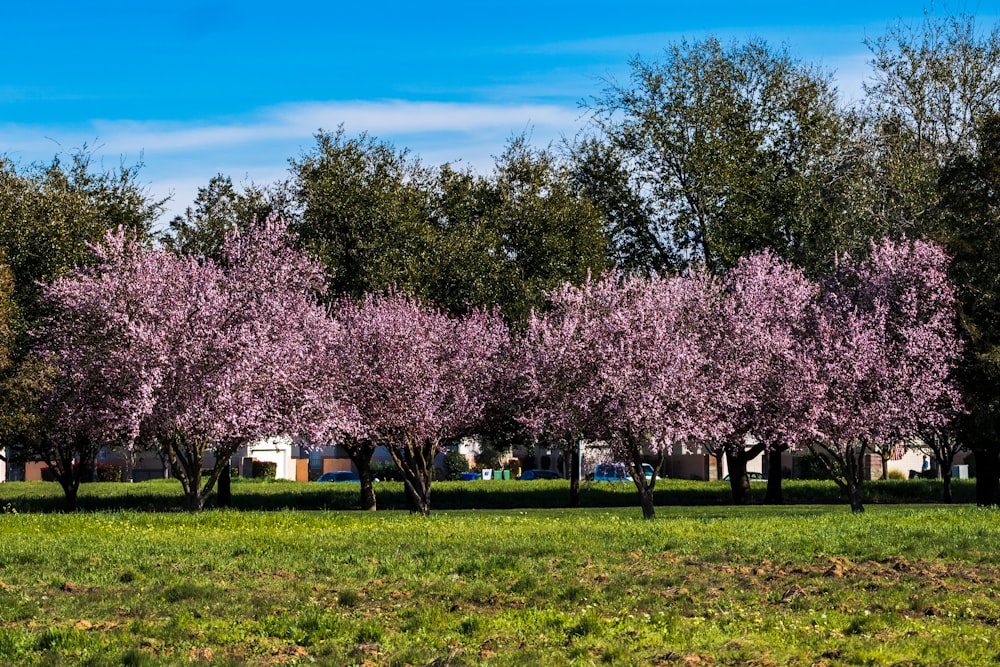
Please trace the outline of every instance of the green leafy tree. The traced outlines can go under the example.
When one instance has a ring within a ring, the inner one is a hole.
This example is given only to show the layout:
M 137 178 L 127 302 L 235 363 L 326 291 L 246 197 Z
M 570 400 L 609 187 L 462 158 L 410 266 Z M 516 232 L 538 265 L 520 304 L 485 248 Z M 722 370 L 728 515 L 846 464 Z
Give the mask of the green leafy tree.
M 602 151 L 587 142 L 576 152 L 589 190 L 611 194 L 597 197 L 607 214 L 617 210 L 619 225 L 630 230 L 625 238 L 643 245 L 645 256 L 619 241 L 622 254 L 658 263 L 649 269 L 658 269 L 678 252 L 684 263 L 703 263 L 713 272 L 733 266 L 738 258 L 766 247 L 794 263 L 807 266 L 827 264 L 851 210 L 843 183 L 855 157 L 849 141 L 852 119 L 841 111 L 830 75 L 796 60 L 784 49 L 775 49 L 759 39 L 726 46 L 711 37 L 703 41 L 682 41 L 668 46 L 661 61 L 633 60 L 630 82 L 611 85 L 590 103 L 595 123 L 611 147 Z M 629 171 L 628 186 L 623 187 L 618 163 Z M 649 200 L 645 207 L 635 200 L 640 194 Z M 637 229 L 647 220 L 647 230 Z
M 26 440 L 32 432 L 37 431 L 39 415 L 33 408 L 31 397 L 35 395 L 31 389 L 42 379 L 37 371 L 41 370 L 36 364 L 26 365 L 15 374 L 11 352 L 11 347 L 14 341 L 15 331 L 14 326 L 17 310 L 14 298 L 14 284 L 13 275 L 8 265 L 0 259 L 0 444 Z M 0 448 L 0 460 L 9 461 L 6 450 Z
M 478 223 L 478 237 L 485 242 L 466 266 L 487 268 L 484 300 L 469 299 L 475 304 L 499 305 L 507 318 L 514 323 L 524 323 L 532 310 L 545 305 L 545 294 L 566 282 L 578 284 L 591 272 L 600 273 L 608 265 L 608 242 L 602 214 L 591 198 L 574 187 L 569 167 L 561 162 L 551 150 L 532 148 L 524 136 L 513 138 L 495 164 L 494 172 L 479 191 L 482 203 L 473 207 L 483 211 Z M 465 233 L 460 226 L 446 231 L 445 237 L 459 240 Z M 483 273 L 477 279 L 470 270 L 467 274 L 469 280 L 481 280 Z
M 937 186 L 941 170 L 956 160 L 976 154 L 981 120 L 1000 109 L 1000 33 L 996 26 L 986 32 L 977 27 L 974 16 L 962 15 L 939 18 L 928 13 L 919 24 L 897 23 L 880 36 L 866 41 L 871 53 L 872 79 L 865 84 L 866 143 L 872 160 L 866 180 L 868 196 L 862 196 L 869 214 L 885 233 L 925 237 L 940 237 L 946 216 L 943 194 Z
M 427 201 L 433 173 L 407 152 L 365 135 L 349 139 L 341 126 L 336 132 L 318 132 L 314 149 L 292 162 L 295 198 L 302 209 L 301 216 L 290 224 L 303 245 L 326 265 L 331 274 L 332 295 L 347 294 L 354 298 L 395 285 L 401 291 L 422 294 L 424 260 L 435 251 L 433 234 L 427 215 Z
M 226 234 L 234 229 L 246 230 L 256 221 L 263 221 L 274 215 L 287 219 L 292 211 L 288 183 L 278 183 L 265 187 L 250 184 L 241 189 L 234 186 L 231 178 L 221 174 L 212 177 L 205 187 L 200 188 L 192 206 L 187 207 L 183 215 L 176 216 L 169 222 L 168 229 L 159 236 L 161 243 L 177 251 L 205 258 L 218 258 Z
M 941 196 L 946 207 L 947 245 L 953 257 L 952 274 L 959 290 L 960 325 L 967 343 L 966 356 L 961 375 L 969 411 L 958 434 L 963 444 L 975 453 L 977 466 L 977 503 L 990 506 L 1000 502 L 1000 381 L 1000 114 L 994 114 L 983 121 L 977 135 L 977 151 L 975 156 L 959 156 L 943 170 L 940 185 Z
M 392 288 L 431 301 L 454 313 L 465 313 L 470 307 L 498 305 L 509 320 L 523 323 L 531 309 L 544 304 L 544 292 L 568 280 L 577 282 L 606 266 L 607 245 L 602 215 L 589 196 L 573 184 L 569 168 L 551 150 L 532 148 L 524 136 L 512 139 L 488 176 L 450 167 L 428 168 L 407 152 L 366 136 L 347 138 L 341 128 L 335 133 L 318 133 L 316 148 L 293 164 L 295 192 L 303 212 L 292 224 L 302 244 L 322 260 L 332 274 L 332 293 L 358 298 L 364 293 Z
M 603 216 L 604 228 L 609 243 L 608 256 L 611 264 L 626 272 L 642 272 L 677 268 L 683 263 L 675 247 L 664 235 L 666 231 L 657 216 L 655 204 L 642 193 L 640 184 L 630 170 L 626 151 L 621 147 L 594 137 L 588 137 L 569 147 L 571 158 L 570 177 L 574 185 L 593 202 Z
M 959 292 L 961 332 L 966 341 L 966 357 L 960 373 L 969 414 L 962 420 L 957 438 L 977 454 L 977 502 L 989 505 L 1000 502 L 1000 363 L 997 348 L 998 277 L 1000 273 L 1000 243 L 997 236 L 998 151 L 1000 146 L 1000 25 L 982 29 L 970 14 L 938 18 L 928 14 L 917 24 L 896 23 L 883 35 L 868 42 L 875 74 L 865 91 L 870 165 L 865 189 L 858 192 L 870 211 L 870 218 L 889 235 L 907 234 L 940 242 L 953 258 L 951 273 Z
M 55 277 L 87 258 L 87 244 L 101 239 L 107 230 L 122 227 L 144 238 L 149 238 L 152 223 L 161 212 L 164 201 L 153 199 L 138 179 L 140 165 L 96 172 L 92 167 L 90 153 L 85 149 L 71 155 L 67 163 L 58 156 L 49 164 L 34 164 L 24 168 L 6 158 L 0 158 L 0 248 L 5 254 L 14 280 L 14 298 L 19 314 L 18 330 L 24 331 L 38 319 L 39 284 Z

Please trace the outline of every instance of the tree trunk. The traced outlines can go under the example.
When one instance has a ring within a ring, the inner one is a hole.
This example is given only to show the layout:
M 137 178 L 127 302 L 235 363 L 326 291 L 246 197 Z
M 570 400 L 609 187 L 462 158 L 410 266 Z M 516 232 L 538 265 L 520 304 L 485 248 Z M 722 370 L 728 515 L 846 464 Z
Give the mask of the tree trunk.
M 862 513 L 864 510 L 862 495 L 862 490 L 860 485 L 848 479 L 847 489 L 848 497 L 852 512 L 857 513 Z
M 196 485 L 192 491 L 186 492 L 186 507 L 189 512 L 199 512 L 203 510 L 206 498 L 201 493 Z
M 201 483 L 201 473 L 200 466 L 195 470 L 189 470 L 186 466 L 182 465 L 177 468 L 178 477 L 181 481 L 185 497 L 185 505 L 187 510 L 191 512 L 197 512 L 203 510 L 206 496 L 202 494 Z
M 217 502 L 219 507 L 232 507 L 231 480 L 231 466 L 227 459 L 227 464 L 221 472 L 218 479 L 217 496 Z
M 418 513 L 428 517 L 430 513 L 430 506 L 431 482 L 433 470 L 433 457 L 437 449 L 437 442 L 429 441 L 424 443 L 407 443 L 402 447 L 392 445 L 388 448 L 393 459 L 403 476 L 408 500 L 408 508 L 411 513 Z
M 777 448 L 767 453 L 768 471 L 767 488 L 764 502 L 767 504 L 783 504 L 782 479 L 783 475 L 782 460 L 782 454 L 785 448 Z
M 653 487 L 646 481 L 642 457 L 642 447 L 640 442 L 634 442 L 629 445 L 629 452 L 631 460 L 629 467 L 629 472 L 638 491 L 644 520 L 650 520 L 655 519 L 655 511 L 653 491 Z
M 940 439 L 933 451 L 935 462 L 937 469 L 937 478 L 941 479 L 943 483 L 943 499 L 945 503 L 953 503 L 952 475 L 952 465 L 957 454 L 957 449 L 953 440 L 949 441 L 944 439 Z
M 185 498 L 186 509 L 191 512 L 197 512 L 202 510 L 208 493 L 202 493 L 201 482 L 202 477 L 201 470 L 205 449 L 205 445 L 189 441 L 183 434 L 175 433 L 167 442 L 167 454 L 170 462 L 171 468 L 181 483 Z
M 64 493 L 66 504 L 67 512 L 75 512 L 78 508 L 78 499 L 79 481 L 73 473 L 69 473 L 70 478 L 66 479 L 65 475 L 59 475 L 59 481 Z
M 430 484 L 429 475 L 422 474 L 417 471 L 412 471 L 404 470 L 403 475 L 408 501 L 408 508 L 411 513 L 417 513 L 428 517 L 430 513 Z
M 376 511 L 376 499 L 371 468 L 371 461 L 375 448 L 375 444 L 368 441 L 364 441 L 351 438 L 344 443 L 344 448 L 347 452 L 350 459 L 357 470 L 360 481 L 360 493 L 359 497 L 360 509 L 367 511 Z
M 569 449 L 568 453 L 571 458 L 570 471 L 570 496 L 569 507 L 578 509 L 581 505 L 580 492 L 580 444 L 577 440 L 575 444 Z
M 649 486 L 643 483 L 644 488 L 639 488 L 640 502 L 644 520 L 651 520 L 655 519 L 655 509 L 653 491 Z
M 130 445 L 126 450 L 124 459 L 125 463 L 125 467 L 122 481 L 127 482 L 134 482 L 135 456 L 135 449 Z
M 977 506 L 984 507 L 997 505 L 1000 500 L 1000 463 L 997 450 L 992 448 L 988 450 L 978 450 L 974 451 L 976 467 L 976 490 Z
M 845 464 L 844 476 L 848 498 L 852 512 L 857 513 L 864 512 L 862 492 L 864 461 L 866 449 L 863 445 L 857 448 L 851 446 L 846 449 L 844 458 Z
M 96 470 L 96 461 L 97 449 L 90 446 L 89 440 L 82 438 L 75 440 L 73 448 L 67 448 L 57 453 L 55 457 L 48 461 L 49 467 L 64 492 L 68 512 L 75 512 L 78 508 L 78 495 L 79 487 L 85 474 L 94 474 L 90 471 Z
M 360 509 L 367 511 L 376 511 L 376 498 L 374 488 L 373 477 L 370 464 L 370 457 L 356 462 L 355 462 L 360 480 Z
M 953 503 L 952 474 L 950 467 L 946 470 L 942 470 L 943 490 L 943 498 L 945 503 Z
M 745 505 L 750 503 L 751 497 L 751 492 L 747 476 L 746 465 L 745 451 L 742 447 L 734 451 L 727 448 L 726 453 L 726 459 L 729 471 L 729 480 L 731 488 L 733 501 L 735 505 Z

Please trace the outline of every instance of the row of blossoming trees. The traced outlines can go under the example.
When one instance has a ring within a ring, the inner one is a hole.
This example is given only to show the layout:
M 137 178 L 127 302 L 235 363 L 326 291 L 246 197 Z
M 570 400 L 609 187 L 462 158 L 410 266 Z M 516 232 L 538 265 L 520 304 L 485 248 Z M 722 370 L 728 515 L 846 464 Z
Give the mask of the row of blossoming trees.
M 44 295 L 51 315 L 37 337 L 36 355 L 53 368 L 44 401 L 46 456 L 73 507 L 81 473 L 104 445 L 165 451 L 192 510 L 200 509 L 239 447 L 260 437 L 285 433 L 343 445 L 362 476 L 362 507 L 376 507 L 369 464 L 375 447 L 385 445 L 402 473 L 411 510 L 429 513 L 433 458 L 445 440 L 484 430 L 487 419 L 506 414 L 533 437 L 571 448 L 582 440 L 604 440 L 630 466 L 645 518 L 654 517 L 653 486 L 642 473 L 643 456 L 706 446 L 726 452 L 737 499 L 746 492 L 745 463 L 760 451 L 811 450 L 819 454 L 857 512 L 862 510 L 863 456 L 882 445 L 944 432 L 962 407 L 951 374 L 961 350 L 954 330 L 954 292 L 945 274 L 947 259 L 938 247 L 922 242 L 882 242 L 863 260 L 844 257 L 833 274 L 815 282 L 767 252 L 747 259 L 721 279 L 696 271 L 674 276 L 641 277 L 612 273 L 552 292 L 548 310 L 532 315 L 525 331 L 512 335 L 498 311 L 477 310 L 456 318 L 398 293 L 372 294 L 357 302 L 342 298 L 324 306 L 324 275 L 318 264 L 292 248 L 280 221 L 271 220 L 247 232 L 228 236 L 219 262 L 140 245 L 120 231 L 93 249 L 95 262 L 49 284 Z M 202 479 L 206 452 L 215 452 L 216 466 Z

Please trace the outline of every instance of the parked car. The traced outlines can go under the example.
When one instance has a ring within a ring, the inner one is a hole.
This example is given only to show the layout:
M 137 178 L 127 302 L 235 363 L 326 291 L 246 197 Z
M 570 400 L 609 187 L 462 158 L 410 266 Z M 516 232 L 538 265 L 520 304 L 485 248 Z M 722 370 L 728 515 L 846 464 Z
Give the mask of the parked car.
M 361 482 L 359 477 L 354 471 L 335 471 L 325 473 L 315 481 L 319 482 Z
M 766 480 L 762 473 L 756 472 L 748 472 L 747 476 L 750 482 L 761 482 Z M 731 477 L 727 474 L 723 479 L 723 481 L 729 481 Z
M 593 481 L 623 482 L 631 480 L 625 465 L 620 463 L 603 463 L 596 466 L 593 478 Z
M 531 469 L 523 471 L 518 479 L 526 481 L 529 480 L 550 479 L 562 479 L 558 472 L 550 470 L 540 469 Z
M 632 480 L 631 475 L 626 465 L 621 463 L 608 463 L 604 464 L 600 464 L 595 468 L 595 472 L 593 476 L 593 481 L 607 481 L 624 482 Z M 654 470 L 652 465 L 643 462 L 642 466 L 647 483 L 651 481 L 653 476 Z

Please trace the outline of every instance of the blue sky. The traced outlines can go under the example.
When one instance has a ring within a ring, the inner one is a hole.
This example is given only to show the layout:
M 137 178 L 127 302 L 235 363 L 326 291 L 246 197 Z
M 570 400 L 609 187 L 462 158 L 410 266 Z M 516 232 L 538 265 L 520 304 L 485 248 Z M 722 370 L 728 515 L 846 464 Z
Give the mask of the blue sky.
M 288 160 L 312 149 L 314 132 L 343 124 L 350 135 L 366 132 L 412 150 L 428 163 L 458 162 L 486 172 L 509 137 L 527 130 L 538 145 L 575 133 L 582 122 L 581 100 L 600 92 L 607 78 L 627 79 L 629 57 L 655 59 L 669 42 L 712 34 L 727 40 L 758 36 L 835 71 L 844 95 L 855 98 L 866 72 L 865 36 L 878 36 L 895 19 L 919 21 L 926 3 L 901 1 L 779 2 L 529 2 L 520 0 L 438 3 L 179 0 L 164 3 L 33 1 L 7 4 L 0 18 L 0 40 L 8 55 L 0 77 L 0 152 L 24 165 L 88 145 L 107 168 L 143 161 L 141 178 L 156 196 L 172 196 L 169 215 L 183 210 L 212 175 L 224 172 L 235 181 L 265 183 L 287 176 Z M 982 0 L 955 5 L 934 5 L 935 14 L 966 10 L 988 26 L 1000 17 L 1000 0 Z

